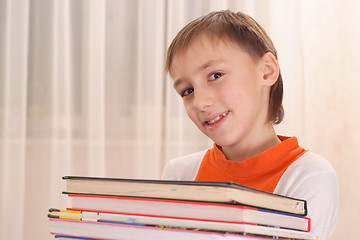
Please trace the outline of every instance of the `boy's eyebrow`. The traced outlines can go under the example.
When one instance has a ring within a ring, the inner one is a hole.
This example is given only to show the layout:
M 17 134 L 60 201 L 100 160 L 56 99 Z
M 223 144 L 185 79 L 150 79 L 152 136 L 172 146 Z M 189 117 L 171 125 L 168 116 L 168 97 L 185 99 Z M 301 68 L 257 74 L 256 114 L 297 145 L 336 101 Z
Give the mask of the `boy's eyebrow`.
M 224 62 L 220 59 L 218 60 L 210 60 L 207 62 L 201 65 L 196 71 L 197 72 L 207 68 L 216 63 Z
M 207 68 L 216 63 L 224 62 L 220 59 L 218 60 L 210 60 L 206 62 L 199 67 L 193 72 L 196 73 L 197 73 L 202 70 Z M 174 82 L 173 86 L 176 90 L 176 88 L 180 83 L 181 85 L 182 79 L 181 78 L 174 80 Z
M 173 84 L 173 87 L 175 90 L 177 86 L 181 84 L 182 80 L 183 79 L 176 79 Z

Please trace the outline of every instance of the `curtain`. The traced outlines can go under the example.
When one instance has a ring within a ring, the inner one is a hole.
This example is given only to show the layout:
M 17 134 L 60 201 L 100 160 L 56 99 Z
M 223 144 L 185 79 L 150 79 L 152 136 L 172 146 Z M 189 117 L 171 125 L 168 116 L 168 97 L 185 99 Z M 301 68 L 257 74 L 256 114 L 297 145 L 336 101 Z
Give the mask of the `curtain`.
M 302 145 L 321 154 L 332 163 L 338 174 L 340 186 L 340 224 L 333 239 L 355 239 L 356 212 L 353 208 L 360 199 L 359 191 L 350 191 L 348 183 L 360 183 L 359 163 L 353 160 L 360 158 L 358 124 L 360 117 L 358 109 L 360 84 L 357 75 L 359 65 L 357 45 L 360 39 L 358 27 L 360 5 L 357 1 L 323 0 L 315 1 L 251 0 L 65 0 L 0 0 L 0 239 L 49 239 L 46 214 L 49 207 L 65 208 L 68 200 L 61 192 L 65 189 L 61 176 L 70 175 L 158 179 L 168 159 L 204 149 L 213 144 L 200 133 L 186 115 L 181 100 L 172 88 L 171 79 L 163 73 L 166 49 L 177 32 L 189 21 L 213 10 L 228 9 L 245 12 L 255 18 L 267 31 L 277 47 L 285 88 L 284 105 L 286 114 L 284 121 L 277 129 L 279 134 L 297 135 Z

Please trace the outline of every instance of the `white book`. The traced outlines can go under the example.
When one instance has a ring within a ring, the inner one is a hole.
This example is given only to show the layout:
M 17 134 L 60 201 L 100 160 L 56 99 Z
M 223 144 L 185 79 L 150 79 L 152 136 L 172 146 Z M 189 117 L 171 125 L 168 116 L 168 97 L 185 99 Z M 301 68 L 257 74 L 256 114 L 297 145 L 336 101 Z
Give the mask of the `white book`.
M 180 201 L 176 200 L 143 198 L 114 197 L 108 196 L 70 195 L 72 209 L 77 210 L 119 213 L 136 214 L 178 218 L 188 218 L 201 220 L 220 221 L 243 223 L 247 223 L 261 225 L 278 227 L 310 232 L 311 222 L 309 218 L 301 216 L 288 214 L 235 204 L 226 204 L 206 202 Z
M 139 225 L 104 222 L 60 219 L 50 218 L 49 223 L 50 233 L 57 235 L 65 235 L 92 238 L 106 239 L 137 240 L 153 239 L 156 240 L 184 240 L 188 239 L 195 240 L 235 239 L 273 239 L 272 236 L 300 240 L 315 240 L 317 237 L 309 233 L 291 230 L 249 225 L 238 224 L 232 233 L 213 231 L 206 229 L 202 230 L 184 229 Z M 252 238 L 253 234 L 258 236 L 256 238 Z

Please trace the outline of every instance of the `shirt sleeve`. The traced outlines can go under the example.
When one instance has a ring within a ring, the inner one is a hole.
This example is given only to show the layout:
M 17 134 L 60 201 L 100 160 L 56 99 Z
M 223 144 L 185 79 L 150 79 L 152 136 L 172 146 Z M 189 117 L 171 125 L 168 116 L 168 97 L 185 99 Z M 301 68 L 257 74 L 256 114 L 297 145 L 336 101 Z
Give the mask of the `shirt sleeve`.
M 335 172 L 330 163 L 318 155 L 312 152 L 307 152 L 289 167 L 280 180 L 274 192 L 275 193 L 292 197 L 303 199 L 307 200 L 308 216 L 311 220 L 311 232 L 317 235 L 319 240 L 327 240 L 331 238 L 336 228 L 338 220 L 338 182 Z
M 174 159 L 170 160 L 166 165 L 162 173 L 162 175 L 161 179 L 164 180 L 169 180 L 190 181 L 194 181 L 196 176 L 202 160 L 207 150 L 203 150 L 203 151 L 195 153 Z

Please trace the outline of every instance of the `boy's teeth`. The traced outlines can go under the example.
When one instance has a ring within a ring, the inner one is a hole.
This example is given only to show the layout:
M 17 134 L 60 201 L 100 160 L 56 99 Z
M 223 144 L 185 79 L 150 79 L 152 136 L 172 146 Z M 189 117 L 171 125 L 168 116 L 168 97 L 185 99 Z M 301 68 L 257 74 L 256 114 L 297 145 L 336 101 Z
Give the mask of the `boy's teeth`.
M 209 124 L 211 124 L 219 120 L 220 118 L 220 116 L 219 116 L 214 119 L 209 121 Z
M 224 112 L 224 113 L 209 121 L 207 121 L 207 124 L 211 125 L 212 124 L 224 117 L 228 114 L 228 110 L 227 112 Z

